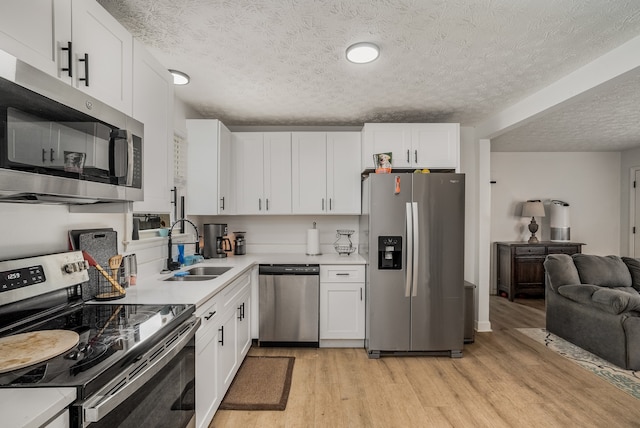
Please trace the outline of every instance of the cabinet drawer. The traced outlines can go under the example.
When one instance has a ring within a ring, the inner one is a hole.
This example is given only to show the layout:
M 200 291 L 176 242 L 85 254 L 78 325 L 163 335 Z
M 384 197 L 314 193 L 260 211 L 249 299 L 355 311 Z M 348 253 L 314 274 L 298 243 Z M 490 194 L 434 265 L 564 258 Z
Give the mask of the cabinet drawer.
M 365 282 L 365 269 L 364 265 L 320 265 L 320 278 L 321 282 Z
M 548 253 L 551 254 L 566 254 L 570 255 L 574 254 L 579 253 L 579 251 L 578 246 L 552 246 L 548 247 Z
M 249 272 L 246 272 L 236 279 L 230 284 L 222 291 L 221 304 L 222 304 L 221 309 L 222 311 L 226 310 L 229 306 L 233 305 L 242 293 L 250 287 L 250 276 Z
M 545 247 L 541 246 L 523 247 L 525 246 L 521 247 L 516 247 L 515 250 L 515 254 L 518 255 L 545 255 L 546 253 Z

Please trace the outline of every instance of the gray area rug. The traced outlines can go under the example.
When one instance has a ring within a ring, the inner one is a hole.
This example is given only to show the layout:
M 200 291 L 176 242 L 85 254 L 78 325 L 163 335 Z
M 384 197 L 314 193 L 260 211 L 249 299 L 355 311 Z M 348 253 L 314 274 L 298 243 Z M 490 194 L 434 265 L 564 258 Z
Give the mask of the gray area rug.
M 606 380 L 621 390 L 639 399 L 640 399 L 640 372 L 631 370 L 626 370 L 612 364 L 591 353 L 586 351 L 571 343 L 541 328 L 518 328 L 516 330 L 544 345 L 548 348 Z

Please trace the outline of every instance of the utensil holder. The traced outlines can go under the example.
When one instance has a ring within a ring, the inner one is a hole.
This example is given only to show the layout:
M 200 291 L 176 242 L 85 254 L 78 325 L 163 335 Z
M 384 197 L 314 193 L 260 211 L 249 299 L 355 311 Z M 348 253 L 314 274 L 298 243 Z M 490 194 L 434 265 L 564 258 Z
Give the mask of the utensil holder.
M 95 296 L 95 300 L 101 301 L 116 300 L 125 297 L 126 293 L 122 293 L 112 285 L 112 283 L 93 267 L 89 269 L 94 270 L 94 276 L 97 280 L 97 291 Z M 123 287 L 126 287 L 125 278 L 129 275 L 125 266 L 121 266 L 116 272 L 115 277 L 112 277 L 115 281 Z M 111 271 L 110 269 L 105 271 L 110 275 Z

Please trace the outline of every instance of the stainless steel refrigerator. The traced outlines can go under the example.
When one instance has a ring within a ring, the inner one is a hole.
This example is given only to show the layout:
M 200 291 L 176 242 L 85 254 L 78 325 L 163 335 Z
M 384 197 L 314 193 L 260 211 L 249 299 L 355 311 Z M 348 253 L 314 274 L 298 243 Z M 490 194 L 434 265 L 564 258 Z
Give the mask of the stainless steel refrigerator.
M 430 353 L 461 357 L 464 339 L 464 203 L 465 181 L 463 174 L 447 173 L 418 174 L 414 173 L 370 174 L 363 182 L 363 214 L 360 221 L 360 252 L 367 260 L 366 329 L 366 347 L 370 358 L 379 358 L 381 354 Z

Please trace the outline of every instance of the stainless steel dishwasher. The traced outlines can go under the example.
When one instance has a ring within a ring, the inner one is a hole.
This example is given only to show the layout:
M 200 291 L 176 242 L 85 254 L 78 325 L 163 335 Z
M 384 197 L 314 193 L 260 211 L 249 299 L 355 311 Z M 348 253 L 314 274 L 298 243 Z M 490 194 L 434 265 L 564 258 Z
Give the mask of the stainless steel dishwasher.
M 319 265 L 299 264 L 273 264 L 259 266 L 259 346 L 298 346 L 319 347 Z

